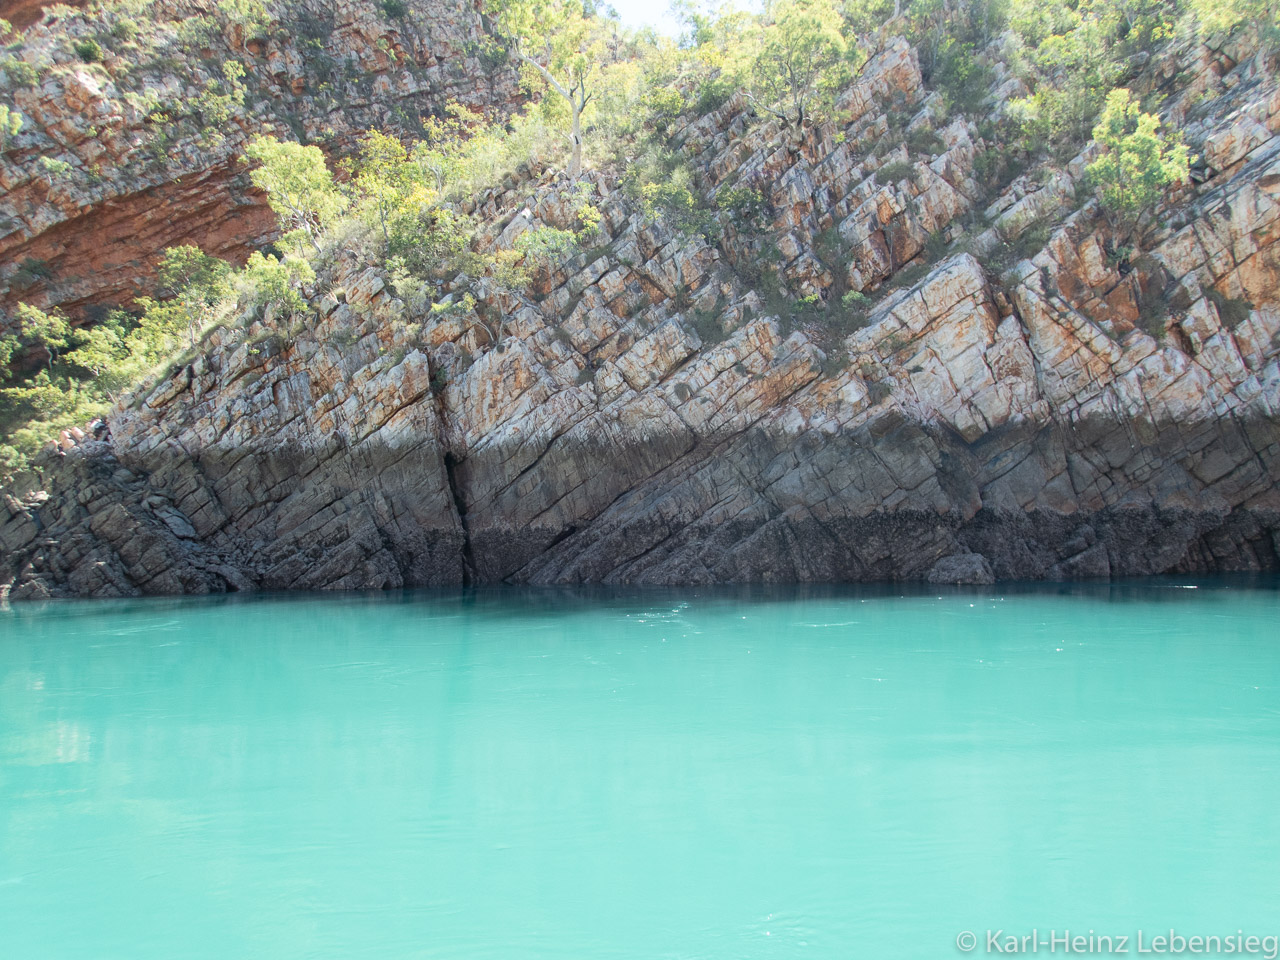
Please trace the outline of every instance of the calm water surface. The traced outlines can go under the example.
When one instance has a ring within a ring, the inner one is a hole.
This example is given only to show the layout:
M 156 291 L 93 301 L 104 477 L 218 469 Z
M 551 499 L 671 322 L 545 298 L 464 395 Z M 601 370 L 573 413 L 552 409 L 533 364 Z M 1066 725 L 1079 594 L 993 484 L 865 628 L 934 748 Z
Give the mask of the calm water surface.
M 1233 933 L 1280 933 L 1280 590 L 1237 581 L 1033 591 L 898 593 L 867 591 L 574 593 L 518 591 L 472 594 L 66 603 L 0 611 L 0 958 L 7 960 L 386 958 L 948 958 L 960 930 Z

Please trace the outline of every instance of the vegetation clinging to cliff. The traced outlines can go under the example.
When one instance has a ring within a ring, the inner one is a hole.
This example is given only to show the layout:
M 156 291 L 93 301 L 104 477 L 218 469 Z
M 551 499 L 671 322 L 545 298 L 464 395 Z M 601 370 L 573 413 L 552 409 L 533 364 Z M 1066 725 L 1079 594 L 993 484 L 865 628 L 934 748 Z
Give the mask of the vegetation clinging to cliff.
M 1171 0 L 1103 0 L 1069 9 L 1026 0 L 977 0 L 969 5 L 906 4 L 895 21 L 888 3 L 852 0 L 839 9 L 829 0 L 781 0 L 762 16 L 689 14 L 680 43 L 629 32 L 573 3 L 552 3 L 554 16 L 536 18 L 524 9 L 500 37 L 529 68 L 524 78 L 532 100 L 525 111 L 493 125 L 461 106 L 425 120 L 414 141 L 370 130 L 339 183 L 316 147 L 263 137 L 249 147 L 255 182 L 266 190 L 286 232 L 277 250 L 255 253 L 242 271 L 205 264 L 208 280 L 194 281 L 170 270 L 161 299 L 140 298 L 129 311 L 115 310 L 89 329 L 74 329 L 55 311 L 26 306 L 14 317 L 4 348 L 3 431 L 15 441 L 7 456 L 16 461 L 56 427 L 77 422 L 194 344 L 211 323 L 305 313 L 329 261 L 341 250 L 381 264 L 398 292 L 425 308 L 462 302 L 482 285 L 521 295 L 535 274 L 589 243 L 598 212 L 587 195 L 571 187 L 574 222 L 527 232 L 511 249 L 479 249 L 474 241 L 479 216 L 473 198 L 523 165 L 595 168 L 624 181 L 647 216 L 714 241 L 727 214 L 748 224 L 761 201 L 757 186 L 727 187 L 712 195 L 662 135 L 674 119 L 709 113 L 738 95 L 797 140 L 830 116 L 842 86 L 880 41 L 875 30 L 903 30 L 915 41 L 927 76 L 950 112 L 980 114 L 1006 66 L 1026 91 L 987 132 L 995 151 L 1026 166 L 1039 155 L 1070 155 L 1082 147 L 1114 85 L 1129 79 L 1140 54 L 1149 55 L 1183 29 L 1217 40 L 1233 31 L 1267 33 L 1248 17 L 1273 0 L 1239 0 L 1234 20 Z M 1155 152 L 1156 174 L 1132 176 L 1133 137 L 1155 135 L 1147 115 L 1131 102 L 1124 115 L 1134 122 L 1104 147 L 1093 173 L 1107 208 L 1125 216 L 1150 210 L 1168 183 L 1186 176 L 1187 154 Z M 260 31 L 273 22 L 267 8 L 248 1 L 220 4 L 213 20 L 227 30 Z M 225 98 L 235 99 L 242 74 L 230 61 L 203 84 L 211 117 Z M 105 22 L 142 9 L 134 2 L 87 11 Z M 166 252 L 165 261 L 200 265 L 198 249 Z M 477 317 L 492 344 L 502 340 L 502 321 Z M 835 297 L 860 309 L 864 291 L 850 290 Z M 797 315 L 813 308 L 818 297 L 794 296 Z M 151 112 L 160 130 L 173 120 L 157 102 Z M 559 77 L 571 77 L 578 94 L 565 97 Z M 195 37 L 203 25 L 177 27 L 179 37 Z M 60 160 L 48 157 L 51 186 Z M 1017 167 L 992 178 L 998 188 Z

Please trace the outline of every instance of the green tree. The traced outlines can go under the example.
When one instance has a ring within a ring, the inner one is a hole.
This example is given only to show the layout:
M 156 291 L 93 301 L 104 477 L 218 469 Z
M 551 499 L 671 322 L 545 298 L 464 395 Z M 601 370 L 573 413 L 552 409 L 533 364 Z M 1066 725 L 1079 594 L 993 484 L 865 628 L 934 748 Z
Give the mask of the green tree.
M 1061 11 L 1058 22 L 1026 21 L 1026 28 L 1034 34 L 1042 30 L 1053 30 L 1038 43 L 1031 57 L 1035 69 L 1027 79 L 1035 86 L 1033 95 L 1011 103 L 1011 114 L 1022 123 L 1028 144 L 1049 143 L 1062 146 L 1073 153 L 1087 137 L 1107 94 L 1120 74 L 1122 65 L 1109 54 L 1114 25 L 1105 23 L 1088 8 Z
M 18 304 L 15 313 L 23 345 L 43 349 L 46 354 L 46 365 L 50 373 L 61 352 L 69 346 L 72 335 L 72 329 L 66 318 L 59 311 L 46 312 L 27 304 Z
M 0 381 L 6 381 L 13 375 L 9 365 L 14 354 L 21 350 L 21 341 L 13 335 L 6 335 L 0 338 Z
M 564 101 L 569 109 L 571 156 L 568 172 L 571 177 L 579 176 L 582 169 L 582 119 L 584 110 L 594 97 L 594 87 L 599 81 L 602 63 L 607 53 L 604 41 L 581 0 L 499 0 L 493 11 L 501 32 L 509 41 L 511 54 L 519 62 L 535 70 Z
M 306 305 L 297 288 L 301 284 L 315 279 L 315 273 L 306 261 L 295 258 L 278 259 L 254 250 L 237 280 L 237 285 L 241 293 L 258 305 L 271 305 L 292 312 L 300 310 Z
M 369 129 L 362 139 L 357 160 L 352 166 L 356 188 L 374 206 L 383 235 L 384 244 L 390 245 L 391 237 L 388 221 L 405 201 L 419 179 L 422 171 L 417 165 L 410 163 L 407 149 L 396 137 L 383 132 Z
M 189 342 L 194 345 L 210 316 L 213 307 L 228 291 L 228 280 L 232 271 L 230 264 L 218 258 L 207 255 L 192 244 L 165 249 L 159 264 L 158 277 L 162 285 L 174 294 L 174 303 L 185 317 Z
M 252 182 L 267 193 L 269 205 L 289 230 L 291 241 L 303 235 L 319 253 L 318 236 L 323 224 L 345 209 L 345 199 L 336 186 L 319 148 L 288 141 L 280 141 L 270 136 L 258 136 L 246 146 L 246 156 L 260 164 L 250 172 Z
M 138 360 L 132 352 L 125 331 L 126 315 L 121 311 L 113 311 L 106 319 L 81 332 L 79 344 L 65 355 L 66 361 L 83 370 L 93 378 L 93 389 L 112 399 L 139 379 L 140 372 Z
M 268 32 L 272 22 L 271 16 L 262 0 L 219 0 L 216 7 L 227 23 L 241 28 L 245 39 L 262 36 Z
M 842 32 L 843 20 L 832 0 L 779 0 L 770 7 L 765 19 L 744 49 L 741 70 L 748 98 L 763 110 L 798 128 L 816 114 L 821 115 L 832 104 L 840 86 L 850 76 L 849 47 Z
M 1142 112 L 1139 103 L 1133 100 L 1128 89 L 1120 88 L 1109 93 L 1100 119 L 1093 131 L 1094 138 L 1103 149 L 1102 155 L 1087 167 L 1087 175 L 1097 190 L 1101 204 L 1116 225 L 1130 237 L 1140 231 L 1150 213 L 1164 196 L 1170 185 L 1187 180 L 1189 170 L 1189 155 L 1185 145 L 1168 141 L 1160 132 L 1160 120 L 1155 115 Z

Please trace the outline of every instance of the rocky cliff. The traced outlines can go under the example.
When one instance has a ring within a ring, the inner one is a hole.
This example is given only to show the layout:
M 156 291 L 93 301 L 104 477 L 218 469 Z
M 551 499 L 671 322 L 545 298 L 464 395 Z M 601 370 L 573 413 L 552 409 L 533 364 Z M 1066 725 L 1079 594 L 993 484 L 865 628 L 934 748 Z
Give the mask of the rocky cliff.
M 1201 181 L 1164 209 L 1141 250 L 1122 252 L 1080 181 L 1088 155 L 1019 177 L 982 205 L 974 162 L 987 146 L 972 121 L 939 121 L 909 45 L 886 41 L 843 98 L 846 124 L 791 141 L 768 123 L 747 124 L 742 101 L 676 125 L 670 136 L 712 194 L 750 183 L 765 192 L 764 214 L 726 213 L 718 244 L 646 218 L 606 173 L 589 174 L 605 233 L 599 247 L 542 276 L 528 297 L 495 290 L 472 307 L 417 313 L 373 266 L 340 255 L 315 287 L 307 320 L 286 327 L 269 316 L 214 333 L 197 359 L 114 410 L 105 442 L 68 435 L 0 509 L 0 541 L 14 597 L 518 582 L 687 583 L 918 578 L 968 582 L 1278 568 L 1280 525 L 1280 84 L 1253 60 L 1225 64 L 1193 50 L 1195 80 L 1166 105 L 1202 159 Z M 535 225 L 569 221 L 569 185 L 554 173 L 535 174 L 474 199 L 489 229 L 479 243 L 501 246 Z M 763 260 L 800 293 L 868 289 L 877 298 L 862 322 L 836 331 L 771 301 L 753 267 Z M 497 345 L 476 312 L 504 321 Z
M 80 13 L 58 7 L 42 21 L 26 6 L 8 10 L 17 23 L 29 23 L 14 54 L 0 63 L 0 91 L 24 117 L 24 125 L 0 156 L 0 309 L 21 302 L 59 306 L 77 320 L 91 307 L 127 306 L 137 295 L 152 292 L 157 254 L 165 248 L 187 243 L 237 263 L 277 235 L 275 218 L 249 182 L 241 157 L 245 142 L 258 133 L 290 130 L 340 156 L 364 130 L 375 127 L 412 135 L 422 117 L 440 113 L 451 99 L 479 109 L 495 109 L 516 96 L 516 76 L 507 64 L 481 60 L 482 18 L 469 0 L 422 0 L 402 4 L 403 15 L 393 19 L 378 4 L 343 0 L 320 0 L 278 8 L 278 19 L 247 27 L 219 17 L 215 4 L 191 0 L 162 0 L 148 9 L 146 24 L 102 8 Z M 99 60 L 85 63 L 75 44 L 96 43 Z M 230 81 L 223 71 L 227 62 L 242 66 L 244 78 Z M 55 175 L 36 161 L 43 157 L 67 166 Z

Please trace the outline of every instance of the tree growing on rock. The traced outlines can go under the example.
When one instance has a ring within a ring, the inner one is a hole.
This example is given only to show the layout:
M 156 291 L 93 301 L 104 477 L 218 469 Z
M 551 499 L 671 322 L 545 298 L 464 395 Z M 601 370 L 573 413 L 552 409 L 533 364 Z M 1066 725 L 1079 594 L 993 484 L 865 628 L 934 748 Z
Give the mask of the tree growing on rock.
M 740 53 L 739 71 L 747 97 L 759 108 L 797 129 L 829 110 L 841 85 L 849 79 L 852 65 L 849 58 L 858 56 L 857 50 L 851 51 L 843 33 L 844 20 L 832 0 L 780 0 L 769 7 L 764 21 L 748 38 Z
M 16 306 L 15 314 L 22 345 L 42 350 L 46 353 L 46 367 L 51 374 L 54 364 L 58 359 L 60 353 L 70 345 L 72 338 L 72 329 L 66 318 L 57 310 L 46 312 L 32 305 L 21 303 Z
M 208 255 L 192 244 L 165 249 L 160 261 L 158 275 L 161 283 L 173 293 L 175 304 L 185 316 L 189 343 L 194 345 L 207 320 L 214 305 L 228 290 L 228 281 L 232 270 L 229 263 Z
M 1191 6 L 1206 37 L 1217 40 L 1237 34 L 1243 35 L 1270 52 L 1280 49 L 1280 0 L 1192 0 Z
M 1188 179 L 1190 157 L 1186 145 L 1167 140 L 1160 131 L 1160 119 L 1152 114 L 1144 113 L 1126 88 L 1118 88 L 1109 94 L 1101 117 L 1093 132 L 1094 138 L 1102 148 L 1102 155 L 1087 166 L 1087 175 L 1097 191 L 1102 207 L 1128 240 L 1141 231 L 1170 186 Z
M 345 207 L 345 199 L 338 189 L 318 147 L 278 140 L 270 136 L 258 136 L 246 146 L 245 156 L 260 163 L 250 174 L 252 182 L 267 193 L 269 204 L 288 231 L 284 239 L 295 242 L 304 236 L 319 253 L 318 236 L 324 223 L 339 214 Z
M 565 103 L 569 111 L 571 155 L 568 172 L 575 179 L 582 171 L 583 113 L 593 98 L 607 51 L 600 32 L 593 23 L 582 0 L 502 0 L 494 6 L 494 15 L 500 31 L 510 44 L 509 50 L 516 61 L 534 70 Z
M 376 212 L 385 245 L 389 245 L 391 238 L 388 221 L 413 187 L 418 168 L 409 162 L 409 152 L 395 136 L 373 129 L 367 131 L 361 142 L 358 161 L 351 166 L 355 184 L 360 194 L 367 199 Z

